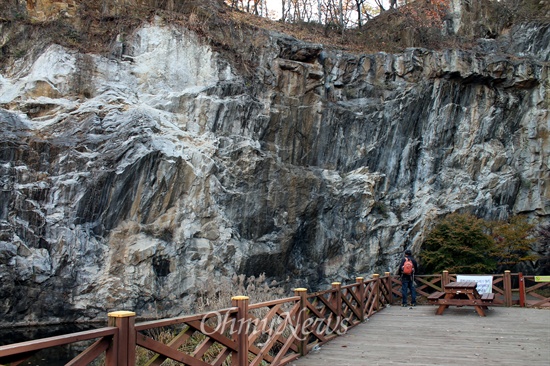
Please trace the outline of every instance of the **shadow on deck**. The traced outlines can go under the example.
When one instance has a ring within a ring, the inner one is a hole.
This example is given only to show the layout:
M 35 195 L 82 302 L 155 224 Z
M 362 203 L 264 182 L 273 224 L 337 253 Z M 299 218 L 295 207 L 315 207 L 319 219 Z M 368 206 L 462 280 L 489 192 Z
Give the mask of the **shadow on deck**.
M 479 317 L 472 307 L 449 307 L 443 315 L 434 315 L 437 307 L 425 305 L 411 309 L 394 306 L 387 307 L 365 322 L 349 330 L 348 333 L 329 342 L 302 358 L 289 364 L 297 366 L 318 366 L 329 365 L 333 366 L 412 365 L 533 365 L 550 366 L 550 309 L 540 309 L 491 307 L 486 312 L 487 317 Z

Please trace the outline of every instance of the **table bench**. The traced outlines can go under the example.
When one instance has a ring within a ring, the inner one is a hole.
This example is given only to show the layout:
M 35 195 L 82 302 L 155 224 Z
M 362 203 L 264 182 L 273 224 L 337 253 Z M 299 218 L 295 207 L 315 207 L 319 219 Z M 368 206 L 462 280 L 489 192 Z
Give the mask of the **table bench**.
M 451 306 L 474 306 L 477 313 L 481 316 L 485 316 L 485 312 L 488 308 L 488 305 L 492 304 L 495 298 L 495 294 L 491 293 L 488 293 L 481 295 L 476 291 L 477 283 L 470 281 L 468 282 L 452 282 L 444 286 L 444 292 L 436 292 L 427 297 L 432 304 L 438 304 L 439 306 L 436 312 L 436 315 L 442 315 L 445 309 Z
M 439 302 L 437 301 L 445 296 L 445 292 L 435 292 L 431 294 L 427 298 L 429 302 L 433 304 Z

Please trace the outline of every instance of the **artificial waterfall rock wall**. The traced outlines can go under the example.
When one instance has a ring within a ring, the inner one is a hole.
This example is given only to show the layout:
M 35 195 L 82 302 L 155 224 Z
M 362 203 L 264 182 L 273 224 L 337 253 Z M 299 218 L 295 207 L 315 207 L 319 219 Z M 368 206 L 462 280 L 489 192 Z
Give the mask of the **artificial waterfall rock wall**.
M 286 281 L 289 286 L 323 287 L 331 281 L 393 270 L 404 248 L 418 249 L 435 218 L 460 209 L 493 219 L 523 212 L 546 221 L 550 210 L 549 173 L 549 25 L 524 23 L 497 40 L 481 41 L 477 49 L 434 51 L 416 48 L 397 54 L 347 54 L 273 33 L 263 33 L 268 42 L 254 50 L 258 63 L 252 78 L 243 76 L 227 58 L 204 43 L 192 32 L 157 20 L 138 29 L 108 57 L 81 53 L 52 44 L 39 55 L 12 65 L 0 78 L 0 298 L 2 324 L 105 318 L 105 311 L 122 308 L 136 310 L 141 316 L 169 316 L 182 313 L 203 281 L 229 277 L 236 273 L 260 274 Z M 510 53 L 493 53 L 504 48 Z

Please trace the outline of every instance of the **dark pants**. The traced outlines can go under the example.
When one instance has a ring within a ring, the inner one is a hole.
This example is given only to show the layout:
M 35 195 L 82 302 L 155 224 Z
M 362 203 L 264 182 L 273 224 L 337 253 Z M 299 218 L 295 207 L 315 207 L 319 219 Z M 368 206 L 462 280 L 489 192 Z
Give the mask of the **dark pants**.
M 410 289 L 411 297 L 411 302 L 412 304 L 416 304 L 416 290 L 414 284 L 414 282 L 411 276 L 403 276 L 402 281 L 402 287 L 401 291 L 402 295 L 402 304 L 406 305 L 407 303 L 408 292 Z

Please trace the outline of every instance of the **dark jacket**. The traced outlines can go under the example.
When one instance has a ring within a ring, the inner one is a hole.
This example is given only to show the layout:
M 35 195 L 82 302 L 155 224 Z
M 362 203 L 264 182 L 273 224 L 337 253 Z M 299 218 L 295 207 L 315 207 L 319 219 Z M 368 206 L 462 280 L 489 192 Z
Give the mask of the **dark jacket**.
M 412 261 L 414 269 L 413 276 L 417 272 L 418 268 L 418 265 L 415 259 L 411 256 L 406 255 L 401 261 L 398 268 L 398 275 L 399 275 L 406 279 L 410 279 L 412 277 L 411 275 L 407 275 L 402 273 L 403 266 L 405 262 L 405 257 L 408 257 Z

